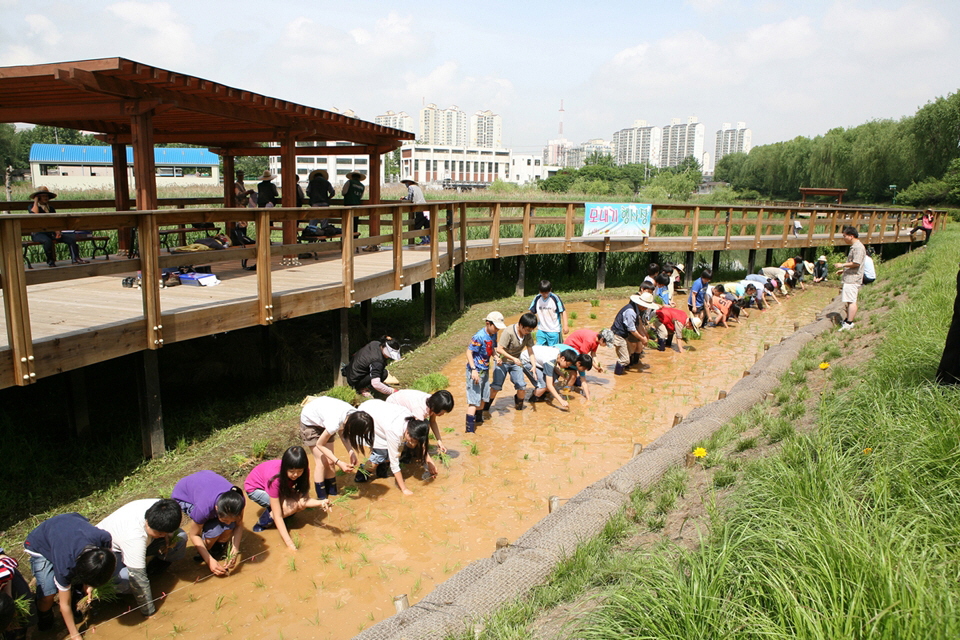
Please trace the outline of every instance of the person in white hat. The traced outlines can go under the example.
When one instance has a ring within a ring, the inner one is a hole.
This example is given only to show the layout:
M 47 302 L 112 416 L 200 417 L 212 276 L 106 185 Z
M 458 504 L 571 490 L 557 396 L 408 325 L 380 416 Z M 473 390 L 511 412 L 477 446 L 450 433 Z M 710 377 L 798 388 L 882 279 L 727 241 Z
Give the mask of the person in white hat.
M 399 341 L 389 336 L 383 336 L 378 340 L 372 341 L 357 351 L 347 364 L 343 368 L 343 373 L 349 385 L 366 397 L 372 397 L 371 388 L 387 396 L 391 395 L 396 390 L 386 384 L 387 376 L 386 365 L 388 360 L 400 360 Z
M 276 185 L 272 181 L 277 177 L 268 170 L 265 170 L 262 175 L 257 187 L 257 203 L 260 208 L 276 206 L 279 202 L 279 192 Z
M 818 257 L 813 269 L 813 282 L 816 283 L 825 281 L 828 277 L 828 269 L 827 258 L 824 254 Z
M 473 433 L 484 420 L 483 412 L 490 402 L 490 371 L 492 363 L 496 363 L 498 359 L 496 355 L 498 331 L 506 328 L 502 313 L 495 311 L 489 313 L 485 319 L 485 326 L 475 333 L 466 351 L 466 385 L 467 407 L 465 424 L 467 433 Z
M 701 321 L 699 317 L 688 317 L 688 313 L 681 309 L 666 307 L 662 307 L 655 312 L 656 319 L 654 323 L 658 338 L 658 350 L 663 351 L 672 347 L 675 336 L 677 340 L 677 349 L 679 353 L 684 353 L 682 329 L 691 327 L 699 336 Z
M 613 346 L 617 354 L 618 361 L 613 372 L 617 375 L 624 375 L 631 366 L 638 364 L 644 347 L 648 340 L 645 329 L 641 320 L 641 309 L 656 311 L 660 306 L 653 302 L 653 295 L 648 292 L 630 296 L 629 302 L 619 311 L 611 327 L 613 335 Z
M 426 204 L 426 200 L 422 190 L 418 183 L 414 180 L 410 179 L 405 179 L 400 181 L 408 187 L 408 194 L 400 200 L 408 201 L 414 204 Z M 416 211 L 413 229 L 417 230 L 429 228 L 429 210 Z M 421 246 L 429 244 L 429 235 L 419 237 L 417 244 Z

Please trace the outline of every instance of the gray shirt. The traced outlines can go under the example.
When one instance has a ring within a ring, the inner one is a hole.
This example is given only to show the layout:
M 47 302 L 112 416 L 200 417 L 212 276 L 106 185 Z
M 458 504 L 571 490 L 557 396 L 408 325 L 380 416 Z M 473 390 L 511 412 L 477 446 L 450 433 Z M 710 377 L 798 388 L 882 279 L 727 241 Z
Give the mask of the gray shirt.
M 848 259 L 848 263 L 856 263 L 858 267 L 849 267 L 845 269 L 842 274 L 842 284 L 862 284 L 864 266 L 866 255 L 865 247 L 861 241 L 855 239 L 849 250 Z

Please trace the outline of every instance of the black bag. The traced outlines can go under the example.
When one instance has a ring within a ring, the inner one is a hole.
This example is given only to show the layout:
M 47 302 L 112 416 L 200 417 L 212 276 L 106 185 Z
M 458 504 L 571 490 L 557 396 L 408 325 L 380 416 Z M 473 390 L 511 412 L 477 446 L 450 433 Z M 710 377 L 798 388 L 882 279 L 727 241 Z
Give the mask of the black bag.
M 196 229 L 212 229 L 216 228 L 215 223 L 211 222 L 201 222 L 197 223 L 191 223 L 191 226 Z
M 255 241 L 245 234 L 245 228 L 235 227 L 231 232 L 231 240 L 233 245 L 250 245 L 255 244 Z

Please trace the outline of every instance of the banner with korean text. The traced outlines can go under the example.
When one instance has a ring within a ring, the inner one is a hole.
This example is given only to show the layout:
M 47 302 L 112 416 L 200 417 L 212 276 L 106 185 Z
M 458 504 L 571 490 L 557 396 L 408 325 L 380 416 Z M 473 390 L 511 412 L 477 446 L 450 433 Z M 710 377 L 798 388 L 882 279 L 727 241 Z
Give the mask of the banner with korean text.
M 652 214 L 652 204 L 624 203 L 585 203 L 584 225 L 583 236 L 616 237 L 649 237 Z

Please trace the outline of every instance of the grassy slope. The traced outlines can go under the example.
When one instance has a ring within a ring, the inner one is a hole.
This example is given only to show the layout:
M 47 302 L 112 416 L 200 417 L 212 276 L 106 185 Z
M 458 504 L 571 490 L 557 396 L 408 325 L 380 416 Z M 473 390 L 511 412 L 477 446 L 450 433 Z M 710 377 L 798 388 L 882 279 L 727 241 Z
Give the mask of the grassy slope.
M 630 506 L 596 540 L 582 546 L 542 587 L 485 621 L 484 638 L 556 637 L 562 634 L 580 638 L 945 638 L 958 636 L 960 510 L 960 436 L 959 389 L 939 387 L 932 382 L 951 315 L 955 292 L 956 246 L 960 230 L 953 225 L 929 246 L 883 266 L 879 283 L 863 292 L 861 309 L 875 309 L 853 333 L 828 333 L 806 347 L 776 393 L 776 409 L 765 404 L 731 422 L 703 445 L 710 455 L 692 470 L 675 469 L 650 492 L 637 492 Z M 683 545 L 673 533 L 650 540 L 650 533 L 664 528 L 678 503 L 699 492 L 705 533 Z M 758 447 L 771 455 L 744 456 Z M 818 368 L 821 361 L 832 363 L 826 371 Z

